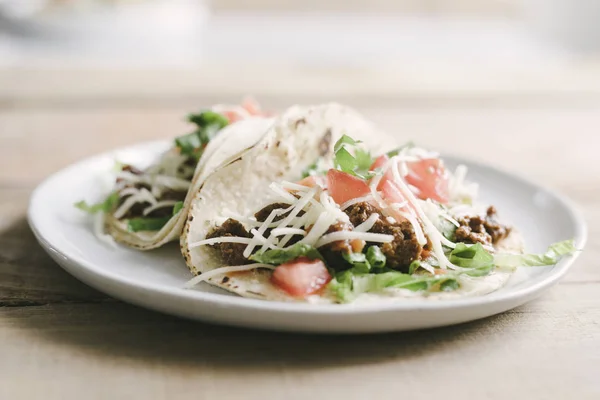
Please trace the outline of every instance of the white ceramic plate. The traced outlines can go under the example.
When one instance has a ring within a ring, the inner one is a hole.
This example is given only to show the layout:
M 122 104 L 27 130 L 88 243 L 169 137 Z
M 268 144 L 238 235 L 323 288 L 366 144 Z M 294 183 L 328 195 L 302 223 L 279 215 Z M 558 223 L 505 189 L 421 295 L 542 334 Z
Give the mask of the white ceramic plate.
M 120 246 L 113 248 L 97 240 L 92 231 L 90 220 L 72 205 L 83 198 L 94 201 L 100 199 L 104 189 L 100 179 L 114 164 L 115 159 L 140 165 L 151 160 L 169 144 L 162 142 L 152 142 L 94 157 L 75 164 L 51 176 L 33 192 L 29 210 L 29 223 L 40 243 L 57 263 L 74 276 L 91 286 L 121 300 L 159 311 L 184 317 L 223 324 L 278 330 L 332 333 L 358 333 L 408 330 L 456 324 L 501 313 L 530 301 L 557 282 L 566 272 L 577 255 L 567 257 L 554 267 L 524 268 L 502 289 L 484 296 L 441 301 L 410 299 L 391 304 L 323 305 L 272 302 L 242 298 L 204 284 L 195 290 L 182 289 L 183 284 L 192 277 L 180 256 L 177 243 L 152 252 L 140 252 Z M 565 198 L 534 184 L 490 167 L 462 160 L 445 157 L 450 167 L 462 162 L 469 167 L 469 179 L 480 183 L 482 196 L 496 206 L 504 219 L 515 222 L 525 237 L 528 251 L 542 252 L 550 243 L 575 237 L 578 248 L 583 248 L 586 238 L 586 226 L 581 216 Z

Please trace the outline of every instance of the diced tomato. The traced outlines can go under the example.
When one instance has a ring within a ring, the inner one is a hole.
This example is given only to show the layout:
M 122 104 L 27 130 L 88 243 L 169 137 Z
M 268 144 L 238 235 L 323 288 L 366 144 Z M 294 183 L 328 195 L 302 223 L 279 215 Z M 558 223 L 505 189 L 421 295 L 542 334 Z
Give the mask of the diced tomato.
M 310 188 L 319 186 L 320 187 L 325 188 L 327 185 L 327 181 L 326 177 L 322 176 L 316 176 L 312 175 L 304 178 L 298 182 L 296 183 L 303 186 L 310 187 Z
M 243 99 L 241 106 L 251 115 L 256 116 L 264 114 L 261 110 L 259 103 L 253 98 L 249 97 L 247 97 Z
M 385 199 L 390 203 L 402 203 L 406 200 L 398 188 L 393 182 L 393 180 L 385 179 L 385 176 L 379 186 L 383 195 L 384 199 Z
M 351 199 L 365 196 L 370 193 L 370 189 L 367 183 L 362 179 L 341 171 L 334 169 L 330 169 L 327 174 L 327 187 L 330 195 L 336 203 L 340 205 Z
M 385 154 L 378 156 L 375 161 L 371 166 L 369 170 L 372 171 L 373 171 L 378 168 L 382 168 L 389 160 L 389 157 Z
M 332 278 L 327 269 L 323 261 L 319 259 L 311 260 L 307 257 L 300 257 L 292 261 L 279 265 L 273 272 L 271 279 L 272 283 L 294 297 L 305 297 L 318 291 L 324 287 Z
M 226 110 L 227 111 L 221 111 L 220 113 L 226 117 L 229 121 L 231 123 L 237 122 L 238 121 L 242 119 L 242 118 L 238 112 Z
M 448 176 L 444 167 L 439 159 L 426 159 L 418 161 L 406 163 L 409 171 L 406 177 L 406 181 L 417 189 L 417 196 L 422 199 L 430 198 L 441 203 L 447 203 L 449 199 L 449 191 Z

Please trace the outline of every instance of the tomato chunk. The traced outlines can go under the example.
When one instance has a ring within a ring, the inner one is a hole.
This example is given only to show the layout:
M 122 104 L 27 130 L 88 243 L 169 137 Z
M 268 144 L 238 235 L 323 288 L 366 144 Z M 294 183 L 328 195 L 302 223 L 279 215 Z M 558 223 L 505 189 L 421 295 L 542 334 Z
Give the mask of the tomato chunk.
M 371 166 L 369 170 L 372 171 L 376 170 L 375 169 L 384 167 L 387 162 L 389 161 L 389 157 L 385 154 L 378 156 L 374 162 Z
M 327 185 L 330 195 L 336 203 L 340 205 L 352 199 L 365 196 L 370 193 L 370 189 L 367 183 L 362 179 L 335 169 L 330 169 L 327 174 Z
M 327 181 L 326 177 L 322 176 L 318 176 L 310 175 L 312 176 L 308 176 L 297 182 L 297 184 L 308 187 L 313 188 L 311 187 L 316 187 L 318 186 L 324 188 L 327 186 Z
M 327 269 L 323 261 L 319 259 L 312 260 L 307 257 L 300 257 L 292 261 L 279 265 L 273 272 L 271 279 L 272 283 L 294 297 L 305 297 L 318 291 L 324 287 L 332 278 Z
M 416 194 L 419 198 L 424 199 L 430 198 L 441 203 L 447 203 L 449 199 L 449 190 L 448 175 L 444 167 L 439 159 L 425 159 L 419 161 L 407 163 L 409 173 L 405 178 L 407 182 L 416 188 Z

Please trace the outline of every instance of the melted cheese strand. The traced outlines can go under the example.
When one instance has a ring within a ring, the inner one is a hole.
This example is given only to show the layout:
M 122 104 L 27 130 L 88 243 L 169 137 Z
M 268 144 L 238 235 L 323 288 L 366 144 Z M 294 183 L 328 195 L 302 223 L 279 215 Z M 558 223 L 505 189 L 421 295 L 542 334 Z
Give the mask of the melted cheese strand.
M 346 240 L 357 239 L 361 239 L 370 242 L 388 243 L 393 241 L 394 237 L 393 235 L 374 233 L 365 232 L 347 231 L 340 231 L 324 235 L 316 244 L 317 248 L 333 242 Z
M 252 264 L 237 266 L 230 266 L 217 268 L 210 271 L 205 272 L 195 277 L 188 281 L 184 284 L 184 288 L 189 289 L 204 281 L 206 281 L 216 276 L 221 275 L 226 273 L 246 271 L 253 270 L 259 268 L 263 268 L 273 270 L 276 268 L 271 265 L 265 264 L 255 263 L 257 264 Z

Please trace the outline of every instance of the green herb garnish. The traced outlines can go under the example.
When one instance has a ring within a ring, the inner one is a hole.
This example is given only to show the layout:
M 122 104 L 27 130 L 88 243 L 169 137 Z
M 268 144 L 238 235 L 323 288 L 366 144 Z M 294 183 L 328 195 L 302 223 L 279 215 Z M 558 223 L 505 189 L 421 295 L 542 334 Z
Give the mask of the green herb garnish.
M 93 214 L 101 211 L 106 213 L 111 211 L 117 204 L 119 200 L 119 195 L 117 192 L 113 192 L 102 202 L 94 204 L 89 205 L 83 200 L 78 202 L 74 204 L 75 207 L 83 211 Z
M 175 139 L 175 144 L 180 150 L 181 154 L 194 157 L 197 160 L 199 160 L 206 146 L 220 130 L 229 124 L 228 120 L 221 114 L 210 111 L 205 111 L 198 114 L 190 114 L 187 119 L 196 125 L 197 129 L 193 132 L 180 136 Z
M 352 175 L 365 179 L 371 178 L 375 173 L 369 170 L 374 161 L 374 159 L 368 151 L 359 146 L 361 142 L 357 141 L 346 135 L 344 135 L 335 143 L 334 150 L 334 167 L 337 169 Z

